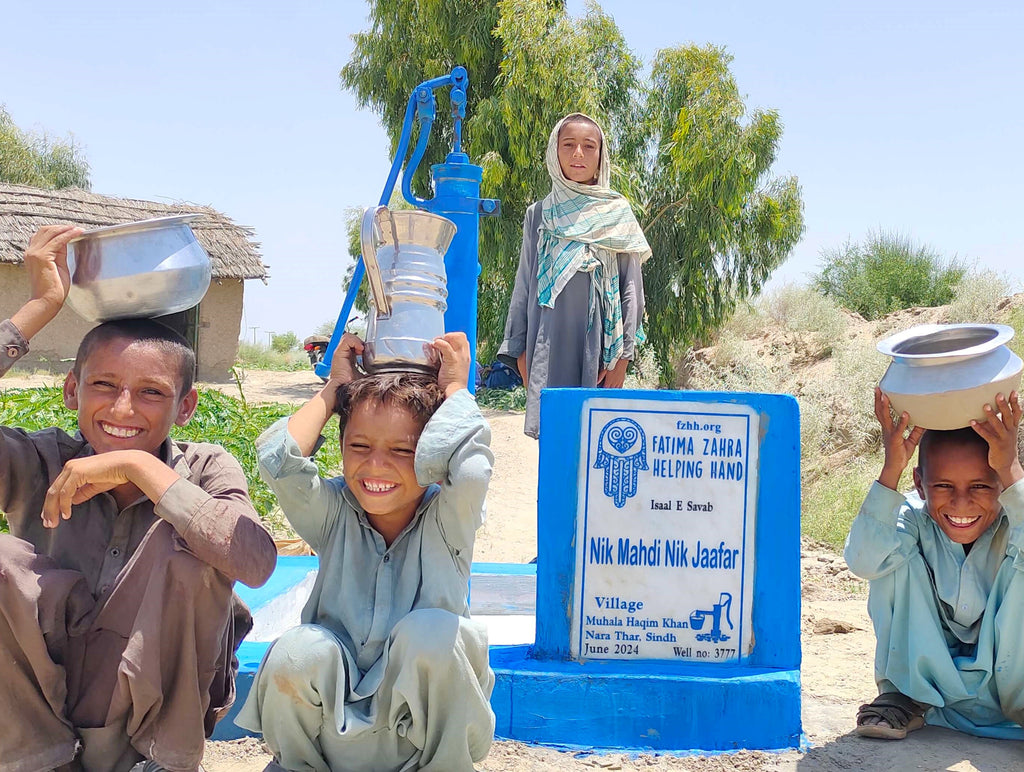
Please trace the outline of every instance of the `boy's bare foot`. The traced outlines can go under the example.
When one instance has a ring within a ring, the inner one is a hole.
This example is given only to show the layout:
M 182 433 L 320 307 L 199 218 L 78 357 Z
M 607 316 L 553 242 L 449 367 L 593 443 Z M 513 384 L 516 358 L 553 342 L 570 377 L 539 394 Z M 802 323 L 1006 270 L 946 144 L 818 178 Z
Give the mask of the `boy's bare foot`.
M 860 736 L 882 739 L 904 739 L 908 733 L 924 726 L 924 717 L 927 707 L 898 692 L 889 692 L 878 696 L 872 703 L 861 705 L 858 711 L 856 733 Z

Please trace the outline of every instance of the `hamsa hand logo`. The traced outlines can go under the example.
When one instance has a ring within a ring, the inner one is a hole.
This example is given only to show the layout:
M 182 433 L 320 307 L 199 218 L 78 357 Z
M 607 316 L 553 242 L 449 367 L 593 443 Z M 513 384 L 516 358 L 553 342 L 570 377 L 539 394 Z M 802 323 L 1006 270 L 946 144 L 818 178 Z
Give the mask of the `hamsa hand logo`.
M 609 421 L 601 431 L 598 441 L 597 451 L 594 468 L 604 468 L 604 494 L 613 499 L 616 507 L 621 508 L 625 505 L 626 499 L 635 495 L 637 491 L 638 471 L 649 469 L 646 459 L 646 438 L 642 427 L 632 419 L 621 417 Z

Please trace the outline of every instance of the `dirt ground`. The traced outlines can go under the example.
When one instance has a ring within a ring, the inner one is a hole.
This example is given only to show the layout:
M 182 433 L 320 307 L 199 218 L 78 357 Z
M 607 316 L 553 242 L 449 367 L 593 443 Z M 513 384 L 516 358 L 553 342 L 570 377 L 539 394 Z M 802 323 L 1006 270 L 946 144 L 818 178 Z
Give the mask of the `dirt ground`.
M 872 673 L 874 640 L 866 610 L 866 585 L 849 573 L 841 557 L 818 545 L 806 543 L 802 547 L 803 726 L 807 744 L 802 750 L 774 753 L 744 751 L 712 755 L 589 754 L 530 746 L 497 739 L 488 758 L 478 765 L 480 772 L 528 772 L 583 770 L 696 770 L 707 772 L 768 770 L 778 772 L 822 772 L 829 770 L 991 772 L 1024 768 L 1024 743 L 984 740 L 929 726 L 900 742 L 868 740 L 851 735 L 857 706 L 875 695 Z M 488 521 L 477 536 L 476 561 L 526 562 L 536 555 L 536 495 L 537 443 L 522 434 L 522 415 L 499 413 L 489 414 L 496 465 L 488 499 Z M 315 392 L 320 383 L 310 371 L 292 373 L 247 371 L 241 384 L 248 401 L 301 402 Z M 209 743 L 203 765 L 210 772 L 238 772 L 261 769 L 270 759 L 257 739 Z M 53 376 L 19 377 L 13 373 L 4 379 L 4 388 L 54 383 Z M 237 395 L 238 386 L 233 383 L 209 385 Z

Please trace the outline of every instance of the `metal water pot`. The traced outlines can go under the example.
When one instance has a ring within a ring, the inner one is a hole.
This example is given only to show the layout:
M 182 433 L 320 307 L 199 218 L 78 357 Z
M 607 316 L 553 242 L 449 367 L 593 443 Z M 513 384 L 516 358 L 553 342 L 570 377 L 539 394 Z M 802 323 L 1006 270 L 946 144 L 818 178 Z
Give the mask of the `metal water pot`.
M 372 298 L 372 306 L 367 323 L 363 363 L 368 372 L 406 371 L 437 372 L 440 362 L 432 344 L 433 339 L 444 334 L 444 314 L 447 308 L 446 276 L 443 257 L 456 232 L 456 225 L 446 218 L 420 210 L 391 210 L 384 205 L 365 210 L 361 227 L 362 254 Z
M 1000 392 L 1006 397 L 1019 387 L 1024 362 L 1005 345 L 1015 335 L 1012 327 L 996 324 L 934 324 L 916 326 L 888 337 L 877 344 L 878 350 L 894 358 L 879 384 L 897 413 L 905 411 L 910 415 L 911 424 L 929 429 L 945 430 L 966 427 L 972 420 L 985 421 L 985 404 L 996 406 L 995 397 Z

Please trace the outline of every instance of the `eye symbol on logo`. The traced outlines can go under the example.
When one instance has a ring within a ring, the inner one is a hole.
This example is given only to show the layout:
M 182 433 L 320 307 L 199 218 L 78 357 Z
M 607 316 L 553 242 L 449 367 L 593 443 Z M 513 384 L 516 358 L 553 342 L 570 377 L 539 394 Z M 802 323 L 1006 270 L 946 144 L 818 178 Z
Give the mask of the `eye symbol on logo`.
M 612 420 L 603 428 L 599 436 L 594 468 L 604 468 L 604 494 L 614 500 L 616 507 L 621 508 L 625 505 L 626 499 L 635 495 L 637 491 L 638 471 L 649 469 L 646 459 L 646 438 L 640 425 L 631 419 L 621 417 Z

